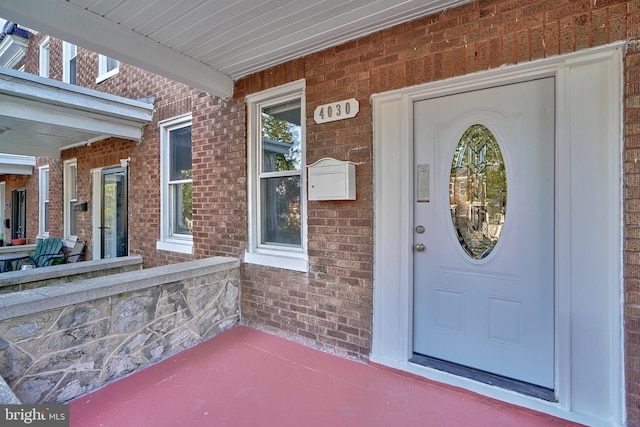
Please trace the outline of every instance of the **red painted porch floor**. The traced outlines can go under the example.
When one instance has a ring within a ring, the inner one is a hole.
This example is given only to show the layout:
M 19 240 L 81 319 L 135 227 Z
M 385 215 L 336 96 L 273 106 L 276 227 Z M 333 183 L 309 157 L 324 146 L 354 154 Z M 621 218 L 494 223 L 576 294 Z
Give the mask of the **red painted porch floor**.
M 374 365 L 356 362 L 322 352 L 248 327 L 238 326 L 196 346 L 82 397 L 70 402 L 70 427 L 112 426 L 116 427 L 267 426 L 332 426 L 395 426 L 510 426 L 573 426 L 571 422 L 498 401 L 463 390 Z

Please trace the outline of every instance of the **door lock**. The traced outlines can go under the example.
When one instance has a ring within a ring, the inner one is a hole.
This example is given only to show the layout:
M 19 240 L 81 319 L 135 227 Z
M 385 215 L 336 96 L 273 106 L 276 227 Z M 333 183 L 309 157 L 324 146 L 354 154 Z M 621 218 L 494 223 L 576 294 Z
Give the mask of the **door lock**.
M 417 243 L 414 248 L 416 252 L 424 252 L 426 248 L 424 244 L 422 243 Z
M 417 225 L 415 229 L 416 233 L 421 234 L 423 234 L 425 231 L 425 227 L 422 225 Z

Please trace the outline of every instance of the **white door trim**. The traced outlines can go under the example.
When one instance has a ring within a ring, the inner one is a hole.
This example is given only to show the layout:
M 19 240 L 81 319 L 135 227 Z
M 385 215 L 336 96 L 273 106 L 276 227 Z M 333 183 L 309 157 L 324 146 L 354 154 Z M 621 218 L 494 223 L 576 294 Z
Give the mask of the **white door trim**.
M 625 416 L 624 401 L 622 295 L 622 206 L 621 175 L 622 127 L 622 68 L 623 42 L 586 51 L 399 90 L 372 96 L 374 126 L 375 232 L 373 339 L 371 361 L 472 390 L 495 398 L 591 425 L 623 425 Z M 556 353 L 555 358 L 557 403 L 550 403 L 407 362 L 412 352 L 412 213 L 413 101 L 548 76 L 556 77 L 556 267 Z

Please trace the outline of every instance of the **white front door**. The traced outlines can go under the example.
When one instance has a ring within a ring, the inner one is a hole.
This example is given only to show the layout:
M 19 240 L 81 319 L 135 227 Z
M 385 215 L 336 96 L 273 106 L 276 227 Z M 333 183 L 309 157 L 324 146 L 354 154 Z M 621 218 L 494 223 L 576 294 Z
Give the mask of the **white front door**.
M 555 83 L 553 77 L 419 101 L 414 104 L 414 274 L 413 350 L 416 354 L 550 389 L 554 388 L 554 129 Z

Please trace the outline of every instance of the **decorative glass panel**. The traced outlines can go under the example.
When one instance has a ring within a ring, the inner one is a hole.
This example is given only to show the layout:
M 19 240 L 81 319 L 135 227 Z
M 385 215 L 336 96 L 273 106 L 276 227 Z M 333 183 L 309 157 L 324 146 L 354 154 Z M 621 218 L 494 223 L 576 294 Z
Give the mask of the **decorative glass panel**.
M 494 135 L 484 125 L 474 124 L 466 130 L 458 143 L 452 162 L 449 187 L 451 216 L 460 245 L 472 259 L 482 259 L 489 255 L 497 243 L 504 224 L 507 198 L 507 186 L 505 165 L 501 151 Z

